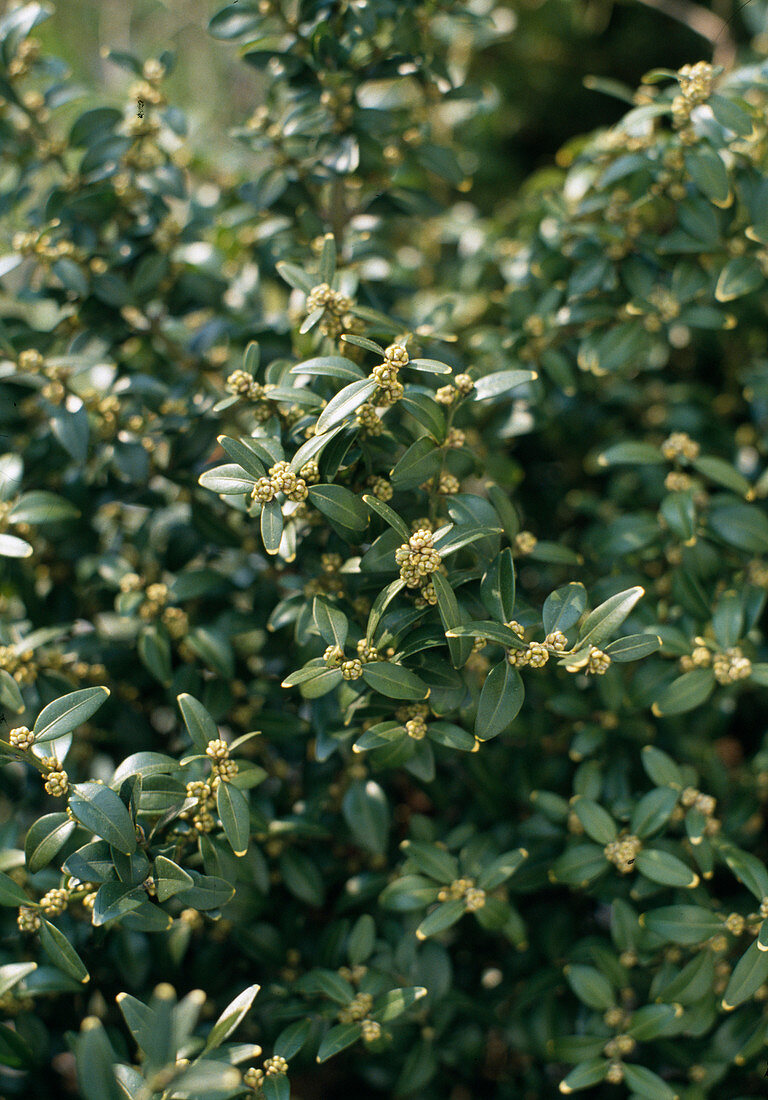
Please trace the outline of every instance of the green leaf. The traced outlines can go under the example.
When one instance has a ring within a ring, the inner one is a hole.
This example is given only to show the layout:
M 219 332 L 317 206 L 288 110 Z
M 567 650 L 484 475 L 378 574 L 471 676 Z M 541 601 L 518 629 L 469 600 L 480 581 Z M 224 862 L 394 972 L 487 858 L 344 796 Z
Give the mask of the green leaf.
M 25 492 L 14 505 L 8 516 L 8 520 L 12 523 L 19 523 L 23 522 L 35 525 L 65 521 L 75 519 L 80 516 L 80 511 L 71 502 L 57 494 L 45 491 Z
M 153 624 L 142 629 L 137 640 L 137 651 L 143 664 L 159 683 L 166 687 L 170 685 L 172 678 L 172 661 L 170 643 L 166 632 Z
M 442 443 L 446 435 L 446 429 L 445 416 L 441 408 L 432 397 L 414 390 L 407 393 L 399 402 L 399 407 L 415 418 L 419 424 L 423 426 L 435 442 Z
M 0 705 L 8 707 L 17 713 L 21 713 L 25 708 L 25 704 L 17 683 L 11 674 L 4 669 L 0 669 Z
M 452 373 L 452 369 L 449 365 L 437 360 L 425 358 L 416 358 L 410 360 L 407 366 L 421 372 L 443 375 Z
M 83 1100 L 125 1100 L 125 1096 L 115 1077 L 115 1066 L 117 1059 L 113 1051 L 101 1022 L 94 1016 L 88 1016 L 83 1020 L 80 1032 L 75 1042 L 75 1054 L 78 1083 Z
M 522 679 L 517 671 L 505 659 L 491 669 L 482 687 L 474 729 L 475 735 L 479 741 L 487 741 L 508 729 L 521 708 L 524 698 L 524 688 Z
M 324 641 L 330 645 L 335 645 L 343 649 L 345 644 L 348 632 L 348 621 L 346 615 L 338 608 L 333 605 L 325 598 L 318 596 L 313 599 L 312 617 Z
M 258 479 L 266 475 L 266 469 L 263 459 L 248 444 L 248 438 L 235 439 L 222 435 L 216 439 L 229 456 L 249 474 Z
M 703 704 L 711 694 L 715 684 L 714 675 L 710 668 L 691 670 L 678 677 L 664 689 L 652 705 L 652 712 L 657 718 L 687 712 Z
M 465 616 L 460 609 L 453 590 L 445 577 L 441 574 L 436 572 L 431 576 L 437 596 L 437 607 L 447 638 L 452 663 L 455 668 L 461 668 L 467 661 L 472 651 L 472 643 L 469 639 L 452 636 L 450 632 L 453 627 L 460 625 Z
M 557 630 L 564 632 L 580 618 L 586 607 L 587 594 L 584 586 L 579 582 L 572 582 L 559 588 L 550 594 L 544 602 L 542 615 L 545 634 L 549 634 Z
M 699 906 L 683 905 L 676 905 L 655 909 L 640 915 L 640 925 L 669 942 L 687 946 L 701 943 L 724 930 L 723 923 L 716 913 Z
M 412 533 L 405 523 L 392 508 L 371 495 L 364 495 L 362 499 L 365 504 L 372 510 L 376 512 L 401 538 L 404 543 L 408 542 Z
M 654 1005 L 647 1005 L 633 1012 L 631 1020 L 626 1032 L 638 1041 L 643 1042 L 654 1039 L 669 1033 L 676 1026 L 675 1022 L 680 1014 L 679 1006 L 668 1004 L 658 1004 Z
M 414 489 L 438 474 L 442 466 L 443 460 L 443 452 L 441 448 L 436 447 L 431 438 L 424 436 L 414 442 L 406 451 L 391 471 L 390 476 L 393 486 L 398 490 Z
M 726 1011 L 730 1011 L 750 999 L 768 977 L 768 952 L 760 949 L 757 941 L 753 941 L 739 960 L 734 969 L 727 986 L 722 1001 L 722 1006 Z
M 441 903 L 423 919 L 416 930 L 416 936 L 419 940 L 423 940 L 431 936 L 439 934 L 459 921 L 465 913 L 466 909 L 464 901 L 460 899 L 452 899 Z
M 747 136 L 752 132 L 753 122 L 749 109 L 743 100 L 738 102 L 734 100 L 718 94 L 710 94 L 707 98 L 707 103 L 719 123 L 726 128 L 741 136 Z
M 414 863 L 420 871 L 442 884 L 447 885 L 459 877 L 459 866 L 456 858 L 444 849 L 435 845 L 413 840 L 404 840 L 400 846 L 410 861 Z
M 279 261 L 276 265 L 278 271 L 282 278 L 293 287 L 309 293 L 315 287 L 315 279 L 295 264 L 284 261 Z
M 70 811 L 84 826 L 122 853 L 130 856 L 137 848 L 136 832 L 127 809 L 118 795 L 110 788 L 103 784 L 95 782 L 87 782 L 74 786 L 69 802 Z
M 624 1080 L 627 1086 L 633 1090 L 633 1094 L 646 1100 L 678 1100 L 678 1094 L 664 1080 L 651 1070 L 644 1066 L 634 1063 L 624 1063 Z
M 588 643 L 600 647 L 621 624 L 644 594 L 644 588 L 636 586 L 618 593 L 606 600 L 590 613 L 581 626 L 579 634 L 579 644 L 580 648 Z
M 210 740 L 217 740 L 219 736 L 218 728 L 207 709 L 193 696 L 187 693 L 182 693 L 176 697 L 185 725 L 195 748 L 204 753 Z
M 751 490 L 750 482 L 729 463 L 719 458 L 712 456 L 701 456 L 693 460 L 692 465 L 697 471 L 712 481 L 746 498 Z
M 658 650 L 661 646 L 662 642 L 659 636 L 650 633 L 629 635 L 615 640 L 607 645 L 604 651 L 614 662 L 627 662 L 640 659 Z
M 679 768 L 668 755 L 654 746 L 647 745 L 642 748 L 641 762 L 651 781 L 660 786 L 669 785 L 679 790 L 684 785 Z
M 52 741 L 61 736 L 72 731 L 78 726 L 87 721 L 100 707 L 110 694 L 109 688 L 99 686 L 84 689 L 70 693 L 48 704 L 39 714 L 33 729 L 36 744 Z
M 580 1063 L 560 1082 L 559 1089 L 560 1093 L 567 1094 L 594 1086 L 605 1080 L 609 1065 L 607 1060 L 600 1058 Z
M 0 872 L 0 905 L 9 906 L 31 906 L 33 902 L 19 885 L 5 873 Z
M 383 907 L 400 912 L 408 912 L 420 909 L 436 900 L 438 889 L 432 881 L 420 875 L 404 875 L 385 886 L 379 898 L 379 902 Z
M 714 293 L 715 298 L 721 302 L 728 302 L 753 292 L 765 285 L 765 277 L 760 266 L 756 260 L 748 256 L 738 256 L 729 260 L 722 269 L 718 278 Z
M 345 387 L 330 400 L 318 418 L 316 425 L 316 434 L 323 434 L 335 425 L 348 419 L 361 405 L 365 403 L 377 387 L 376 382 L 368 378 L 363 378 L 351 383 Z
M 277 554 L 282 538 L 284 525 L 281 506 L 278 501 L 274 499 L 263 504 L 260 519 L 260 528 L 262 540 L 266 551 L 271 555 Z
M 331 1028 L 326 1034 L 320 1044 L 317 1056 L 317 1062 L 321 1063 L 326 1061 L 357 1041 L 362 1033 L 362 1025 L 358 1022 L 348 1024 L 341 1024 Z
M 593 967 L 585 965 L 570 965 L 565 967 L 564 973 L 569 985 L 579 1000 L 591 1008 L 604 1012 L 616 1003 L 616 995 L 610 982 L 600 971 Z
M 35 873 L 49 864 L 75 829 L 75 823 L 70 820 L 66 813 L 52 813 L 39 818 L 30 826 L 25 839 L 25 854 L 27 867 L 30 873 Z
M 582 797 L 577 797 L 573 803 L 573 810 L 590 839 L 600 844 L 605 845 L 616 839 L 618 832 L 617 826 L 610 814 L 595 801 Z
M 340 535 L 349 541 L 359 541 L 359 537 L 368 525 L 369 517 L 363 500 L 348 489 L 334 484 L 309 486 L 308 494 L 310 502 L 323 513 Z
M 275 1055 L 280 1056 L 288 1060 L 292 1058 L 304 1047 L 312 1032 L 312 1020 L 304 1019 L 291 1024 L 280 1033 L 273 1044 L 273 1051 Z
M 357 842 L 375 854 L 380 855 L 386 851 L 390 819 L 389 808 L 383 789 L 374 780 L 360 781 L 355 780 L 349 787 L 342 800 L 342 812 L 345 820 Z
M 429 694 L 429 688 L 416 674 L 400 665 L 382 661 L 376 661 L 363 664 L 362 677 L 367 685 L 388 698 L 414 701 L 426 699 Z
M 43 917 L 39 931 L 42 948 L 53 964 L 65 974 L 82 983 L 88 983 L 90 976 L 87 969 L 75 950 L 60 930 Z
M 434 546 L 442 560 L 468 545 L 477 542 L 482 539 L 486 539 L 491 535 L 501 533 L 501 528 L 488 526 L 469 528 L 462 526 L 451 531 L 446 535 L 436 540 Z
M 432 741 L 445 747 L 462 751 L 473 751 L 475 747 L 475 739 L 473 735 L 461 727 L 447 721 L 440 721 L 429 724 L 427 735 Z
M 550 881 L 573 886 L 586 887 L 592 881 L 607 871 L 608 865 L 602 847 L 590 843 L 575 844 L 555 860 L 549 873 Z
M 354 334 L 343 334 L 341 338 L 344 342 L 350 343 L 370 351 L 384 358 L 385 350 L 378 343 L 365 337 Z
M 22 539 L 15 536 L 4 533 L 0 533 L 0 557 L 21 558 L 30 557 L 33 553 L 33 548 L 29 543 Z
M 121 919 L 142 906 L 147 897 L 142 885 L 137 886 L 130 882 L 109 881 L 100 886 L 97 892 L 92 914 L 92 922 L 94 926 L 101 926 Z
M 495 557 L 482 579 L 480 589 L 481 599 L 489 614 L 501 622 L 511 621 L 514 614 L 516 591 L 516 584 L 513 553 L 507 546 Z
M 325 448 L 344 428 L 344 424 L 340 424 L 331 430 L 311 436 L 296 452 L 289 465 L 291 470 L 298 473 L 303 466 L 312 459 L 316 459 Z
M 189 871 L 195 885 L 188 890 L 179 892 L 176 896 L 185 905 L 202 911 L 222 908 L 233 896 L 235 891 L 229 882 L 221 877 L 201 874 L 195 871 Z
M 659 448 L 652 444 L 641 442 L 622 442 L 611 446 L 599 454 L 597 460 L 598 465 L 605 467 L 624 464 L 635 465 L 660 464 L 666 461 Z
M 345 381 L 354 381 L 364 377 L 363 371 L 353 360 L 339 356 L 321 356 L 304 361 L 291 368 L 289 373 L 313 377 L 318 376 L 325 376 L 339 378 Z
M 424 987 L 418 986 L 391 990 L 382 997 L 376 999 L 370 1013 L 371 1018 L 381 1023 L 387 1023 L 397 1018 L 420 999 L 427 995 L 428 990 Z
M 726 205 L 730 196 L 730 183 L 727 170 L 721 157 L 711 148 L 699 142 L 695 150 L 691 150 L 684 155 L 685 166 L 693 182 L 704 195 L 717 205 Z
M 717 505 L 711 509 L 708 518 L 709 527 L 728 545 L 751 553 L 768 554 L 768 517 L 756 507 L 740 503 Z
M 201 474 L 198 479 L 200 485 L 220 495 L 241 495 L 252 493 L 256 478 L 249 474 L 239 464 L 231 463 L 220 465 Z
M 370 611 L 366 631 L 366 639 L 370 645 L 373 640 L 377 628 L 384 612 L 389 604 L 405 586 L 405 581 L 398 578 L 381 591 L 377 596 Z
M 351 966 L 363 964 L 370 956 L 374 949 L 376 940 L 376 924 L 371 914 L 363 913 L 356 921 L 350 933 L 347 945 L 347 955 Z
M 250 813 L 248 799 L 240 790 L 225 781 L 220 781 L 216 791 L 216 798 L 217 810 L 226 837 L 235 855 L 239 857 L 244 856 L 248 849 L 250 833 Z
M 473 391 L 475 400 L 482 400 L 498 397 L 521 385 L 536 379 L 538 375 L 535 371 L 527 370 L 509 370 L 492 373 L 477 380 Z
M 645 839 L 657 832 L 667 823 L 678 801 L 678 792 L 670 787 L 660 787 L 646 793 L 636 804 L 630 822 L 630 833 L 641 839 Z
M 280 874 L 285 885 L 290 892 L 301 901 L 312 907 L 319 907 L 323 904 L 325 889 L 322 877 L 315 862 L 305 853 L 292 849 L 287 849 L 280 858 L 279 865 Z
M 180 866 L 165 856 L 160 855 L 155 859 L 154 876 L 157 888 L 158 901 L 163 903 L 180 891 L 188 889 L 194 885 L 192 877 Z
M 636 869 L 645 877 L 654 882 L 664 885 L 686 888 L 693 888 L 699 884 L 700 878 L 689 866 L 677 857 L 665 851 L 645 848 L 638 853 L 635 862 Z
M 206 1053 L 220 1046 L 238 1027 L 249 1011 L 254 1000 L 260 989 L 259 985 L 255 984 L 248 987 L 230 1002 L 218 1018 L 207 1037 L 203 1053 Z
M 510 878 L 520 867 L 529 854 L 523 847 L 505 853 L 493 860 L 489 865 L 485 867 L 479 875 L 477 884 L 479 888 L 488 891 L 494 890 Z
M 768 872 L 762 861 L 755 856 L 729 845 L 723 848 L 723 856 L 726 863 L 732 872 L 757 899 L 761 900 L 768 895 Z

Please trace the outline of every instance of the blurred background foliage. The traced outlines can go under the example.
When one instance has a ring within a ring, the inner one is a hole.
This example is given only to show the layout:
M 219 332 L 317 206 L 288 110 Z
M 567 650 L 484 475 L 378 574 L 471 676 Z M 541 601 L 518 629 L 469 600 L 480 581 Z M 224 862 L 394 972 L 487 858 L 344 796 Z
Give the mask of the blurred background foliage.
M 492 95 L 493 110 L 469 125 L 460 140 L 479 154 L 472 199 L 484 211 L 496 200 L 501 183 L 509 196 L 534 170 L 548 164 L 568 138 L 617 122 L 627 104 L 591 85 L 592 76 L 635 88 L 645 72 L 656 67 L 676 68 L 699 57 L 725 61 L 735 47 L 746 58 L 768 54 L 768 0 L 631 0 L 471 0 L 467 7 L 479 13 L 491 12 L 500 35 L 476 56 L 471 77 Z M 223 171 L 246 168 L 251 154 L 231 141 L 227 133 L 263 100 L 265 75 L 237 62 L 228 43 L 214 40 L 207 32 L 208 19 L 218 8 L 213 0 L 204 5 L 195 0 L 83 0 L 59 6 L 39 34 L 46 50 L 66 60 L 86 91 L 98 91 L 100 102 L 122 105 L 132 76 L 101 55 L 108 48 L 150 57 L 165 49 L 176 51 L 177 65 L 165 84 L 171 101 L 185 105 L 190 127 L 189 147 Z M 445 20 L 450 52 L 458 61 L 469 50 L 471 38 L 456 33 L 456 22 Z M 83 105 L 72 104 L 73 116 Z

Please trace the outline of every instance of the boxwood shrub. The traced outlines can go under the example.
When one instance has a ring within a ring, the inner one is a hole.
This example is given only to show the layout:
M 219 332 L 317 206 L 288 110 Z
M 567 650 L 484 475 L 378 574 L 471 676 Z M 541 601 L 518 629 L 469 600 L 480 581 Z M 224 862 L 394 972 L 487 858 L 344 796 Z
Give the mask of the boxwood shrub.
M 233 135 L 249 172 L 216 171 L 189 142 L 184 114 L 165 94 L 174 56 L 109 55 L 133 76 L 125 103 L 107 106 L 80 90 L 35 34 L 50 12 L 38 2 L 12 8 L 0 22 L 0 194 L 5 252 L 0 261 L 0 1075 L 3 1096 L 146 1100 L 363 1096 L 519 1100 L 576 1092 L 657 1100 L 763 1096 L 768 1017 L 768 748 L 763 717 L 768 679 L 768 467 L 768 63 L 723 70 L 701 61 L 648 73 L 615 126 L 574 138 L 520 190 L 481 210 L 470 199 L 484 149 L 464 134 L 497 107 L 483 65 L 503 27 L 485 3 L 267 0 L 230 5 L 211 18 L 209 32 L 263 74 L 263 99 Z

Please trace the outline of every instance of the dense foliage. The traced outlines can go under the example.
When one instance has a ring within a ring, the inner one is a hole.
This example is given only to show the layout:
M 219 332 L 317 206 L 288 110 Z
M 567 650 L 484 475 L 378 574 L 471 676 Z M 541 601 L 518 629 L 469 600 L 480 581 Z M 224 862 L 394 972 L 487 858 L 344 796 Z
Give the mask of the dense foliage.
M 617 126 L 572 139 L 549 168 L 484 212 L 468 200 L 480 156 L 457 138 L 494 111 L 493 89 L 471 81 L 504 26 L 481 4 L 264 0 L 230 5 L 211 19 L 210 31 L 268 76 L 266 100 L 234 134 L 253 164 L 247 180 L 207 173 L 185 144 L 185 117 L 163 92 L 174 59 L 111 55 L 135 77 L 125 107 L 74 108 L 80 92 L 34 37 L 47 12 L 38 3 L 17 7 L 0 22 L 0 201 L 9 251 L 0 260 L 0 736 L 0 1078 L 3 1095 L 120 1100 L 382 1096 L 530 1098 L 579 1091 L 662 1100 L 762 1095 L 768 1025 L 768 747 L 760 714 L 768 679 L 764 608 L 768 591 L 768 294 L 768 64 L 722 70 L 704 62 L 648 73 Z

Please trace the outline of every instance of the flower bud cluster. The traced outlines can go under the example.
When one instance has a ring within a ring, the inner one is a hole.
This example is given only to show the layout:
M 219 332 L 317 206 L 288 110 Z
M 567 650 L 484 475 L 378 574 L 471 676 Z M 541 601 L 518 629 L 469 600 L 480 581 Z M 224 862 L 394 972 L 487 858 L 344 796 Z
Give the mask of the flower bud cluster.
M 269 469 L 268 476 L 259 478 L 256 482 L 251 494 L 251 499 L 261 503 L 266 503 L 274 499 L 278 493 L 282 493 L 291 501 L 301 502 L 306 500 L 308 496 L 308 489 L 307 482 L 290 469 L 290 465 L 287 461 L 281 460 Z
M 357 424 L 367 435 L 374 436 L 378 436 L 384 431 L 384 425 L 373 404 L 366 402 L 359 407 L 356 411 L 355 418 Z
M 696 638 L 694 649 L 690 655 L 685 655 L 680 658 L 680 666 L 682 671 L 690 671 L 697 668 L 704 668 L 709 667 L 712 662 L 712 654 L 708 647 L 703 643 L 703 639 Z
M 31 933 L 36 932 L 40 927 L 42 922 L 37 910 L 31 907 L 21 906 L 18 911 L 17 920 L 18 927 L 22 932 Z
M 37 676 L 37 666 L 34 660 L 34 651 L 28 650 L 18 653 L 13 645 L 0 645 L 0 668 L 13 676 L 17 683 L 33 683 Z
M 517 552 L 522 555 L 528 555 L 535 549 L 538 540 L 531 532 L 525 531 L 521 531 L 515 536 L 514 547 Z
M 420 529 L 413 534 L 407 543 L 401 545 L 395 552 L 396 561 L 400 568 L 400 578 L 404 580 L 407 587 L 418 587 L 434 573 L 439 570 L 441 563 L 440 555 L 433 547 L 433 533 L 426 529 Z
M 438 894 L 438 901 L 457 900 L 463 899 L 467 912 L 473 912 L 483 907 L 486 901 L 485 891 L 476 887 L 473 878 L 463 877 L 453 881 L 448 887 L 442 887 Z
M 588 674 L 601 675 L 605 674 L 610 666 L 611 662 L 611 658 L 596 646 L 590 645 L 589 654 L 585 670 Z
M 25 726 L 21 726 L 11 730 L 8 739 L 10 744 L 17 749 L 24 751 L 28 750 L 34 742 L 34 734 Z
M 693 807 L 699 811 L 704 817 L 711 817 L 715 813 L 716 805 L 716 799 L 712 796 L 704 794 L 694 787 L 686 787 L 683 791 L 680 799 L 682 806 L 688 808 Z
M 58 889 L 54 888 L 46 892 L 40 900 L 40 905 L 43 912 L 47 917 L 54 917 L 60 915 L 66 910 L 69 900 L 69 892 L 65 889 Z
M 234 395 L 251 399 L 252 400 L 263 400 L 265 393 L 265 389 L 261 384 L 254 380 L 253 376 L 244 370 L 240 369 L 236 369 L 227 378 L 225 385 L 226 389 Z
M 167 585 L 160 583 L 155 583 L 148 586 L 145 591 L 145 601 L 139 606 L 139 615 L 144 621 L 149 621 L 158 617 L 165 607 L 168 602 L 170 594 Z
M 627 874 L 632 870 L 635 859 L 642 848 L 642 844 L 639 838 L 633 835 L 628 835 L 618 839 L 610 841 L 604 848 L 604 853 L 607 859 L 623 874 Z
M 191 820 L 193 828 L 199 833 L 210 833 L 215 826 L 215 819 L 213 812 L 216 802 L 215 796 L 212 784 L 201 780 L 194 780 L 186 783 L 186 797 L 196 799 L 196 805 L 182 812 L 180 817 L 187 820 Z
M 338 1019 L 340 1023 L 346 1024 L 360 1021 L 367 1016 L 373 1004 L 373 996 L 369 993 L 363 993 L 361 992 L 356 994 L 352 1002 L 340 1009 L 338 1013 Z
M 369 1043 L 376 1041 L 381 1037 L 382 1031 L 381 1024 L 377 1021 L 365 1018 L 362 1022 L 362 1037 L 364 1042 Z
M 636 1048 L 636 1040 L 629 1035 L 625 1034 L 618 1034 L 608 1041 L 603 1050 L 605 1055 L 609 1058 L 613 1058 L 633 1053 Z
M 378 649 L 374 646 L 368 643 L 366 638 L 361 638 L 357 643 L 356 647 L 358 658 L 364 663 L 382 660 L 381 659 Z
M 732 647 L 724 651 L 715 654 L 712 665 L 715 678 L 720 685 L 728 685 L 742 679 L 747 678 L 751 675 L 752 667 L 750 659 L 744 656 L 740 648 Z
M 372 475 L 368 480 L 368 484 L 371 488 L 371 492 L 373 496 L 382 501 L 386 502 L 392 499 L 394 492 L 393 487 L 387 479 L 380 476 Z
M 398 377 L 399 364 L 386 362 L 378 366 L 374 367 L 371 373 L 371 379 L 375 381 L 378 387 L 371 399 L 371 404 L 386 407 L 390 406 L 402 398 L 404 394 L 404 388 Z
M 408 736 L 415 740 L 422 740 L 426 736 L 427 730 L 427 726 L 423 717 L 415 717 L 406 721 L 405 728 Z
M 664 457 L 669 461 L 684 459 L 688 461 L 696 460 L 700 452 L 700 445 L 696 442 L 685 432 L 673 432 L 661 443 L 661 450 Z
M 243 1076 L 243 1084 L 256 1093 L 260 1093 L 266 1078 L 286 1074 L 288 1070 L 288 1062 L 282 1056 L 276 1055 L 263 1061 L 263 1069 L 252 1066 L 247 1069 Z
M 60 797 L 65 795 L 68 790 L 68 776 L 61 763 L 57 760 L 53 758 L 48 758 L 46 762 L 49 769 L 44 785 L 45 792 L 54 797 Z
M 321 308 L 324 310 L 320 323 L 320 330 L 325 336 L 335 337 L 351 327 L 346 321 L 346 317 L 353 305 L 352 299 L 347 295 L 330 287 L 328 283 L 322 283 L 315 286 L 307 296 L 306 305 L 307 316 Z
M 341 668 L 342 675 L 345 680 L 357 680 L 362 676 L 363 666 L 363 662 L 357 658 L 342 661 Z
M 214 787 L 216 778 L 228 783 L 238 772 L 238 764 L 229 758 L 229 747 L 223 739 L 215 739 L 208 742 L 205 753 L 212 759 L 212 773 L 214 780 L 210 786 Z

